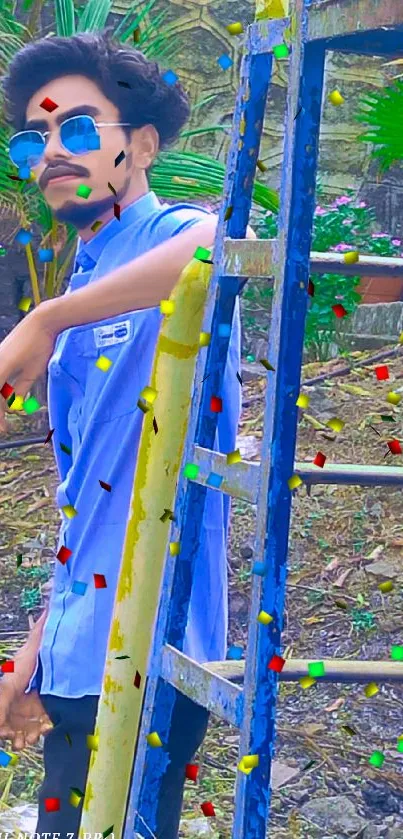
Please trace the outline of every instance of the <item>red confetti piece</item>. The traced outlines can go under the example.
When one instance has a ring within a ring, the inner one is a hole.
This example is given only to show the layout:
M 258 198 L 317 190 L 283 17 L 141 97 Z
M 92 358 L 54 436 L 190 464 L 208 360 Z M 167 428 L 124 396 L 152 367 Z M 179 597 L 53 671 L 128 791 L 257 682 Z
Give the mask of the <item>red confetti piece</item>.
M 3 673 L 10 673 L 14 672 L 14 661 L 6 661 L 1 664 L 1 669 Z
M 72 554 L 72 550 L 71 550 L 64 546 L 62 546 L 57 554 L 57 557 L 61 563 L 62 564 L 64 565 Z
M 49 97 L 45 97 L 45 99 L 40 103 L 40 107 L 50 113 L 52 112 L 59 107 L 56 103 L 53 102 Z
M 120 205 L 116 203 L 114 203 L 114 215 L 116 219 L 120 221 Z
M 45 801 L 45 808 L 46 812 L 55 812 L 60 810 L 60 798 L 46 798 Z
M 107 586 L 105 576 L 102 574 L 94 574 L 94 580 L 95 588 L 106 588 Z
M 213 412 L 218 413 L 222 412 L 222 399 L 218 397 L 213 396 L 211 397 L 210 406 L 210 410 Z
M 282 658 L 282 657 L 275 654 L 270 661 L 267 668 L 276 672 L 281 672 L 285 664 L 285 659 Z
M 134 685 L 136 688 L 140 688 L 141 680 L 141 676 L 138 670 L 136 672 L 134 680 Z
M 1 395 L 7 400 L 14 392 L 14 388 L 9 384 L 6 382 L 2 387 L 0 391 Z
M 396 439 L 391 439 L 387 444 L 391 453 L 394 454 L 402 454 L 402 450 L 400 442 Z
M 308 286 L 308 295 L 312 297 L 314 297 L 315 289 L 315 287 L 312 281 L 310 280 L 309 279 Z
M 197 777 L 199 770 L 199 766 L 195 764 L 187 764 L 185 770 L 186 778 L 189 780 L 196 782 Z
M 317 466 L 323 468 L 324 465 L 326 461 L 326 457 L 323 453 L 319 452 L 318 452 L 315 457 L 313 463 Z
M 56 429 L 53 429 L 49 430 L 46 440 L 45 439 L 44 444 L 47 444 L 50 440 L 52 437 L 55 430 Z
M 214 816 L 215 816 L 215 811 L 212 803 L 210 802 L 203 802 L 205 803 L 201 804 L 201 809 L 204 815 L 209 817 Z
M 99 479 L 100 486 L 104 489 L 109 492 L 111 492 L 111 485 L 107 483 L 100 480 Z
M 375 369 L 375 373 L 378 380 L 387 380 L 389 379 L 389 375 L 388 366 L 386 365 L 380 365 L 382 366 L 377 366 Z
M 335 304 L 332 308 L 333 311 L 336 316 L 336 317 L 341 318 L 346 316 L 347 312 L 344 307 L 340 304 Z

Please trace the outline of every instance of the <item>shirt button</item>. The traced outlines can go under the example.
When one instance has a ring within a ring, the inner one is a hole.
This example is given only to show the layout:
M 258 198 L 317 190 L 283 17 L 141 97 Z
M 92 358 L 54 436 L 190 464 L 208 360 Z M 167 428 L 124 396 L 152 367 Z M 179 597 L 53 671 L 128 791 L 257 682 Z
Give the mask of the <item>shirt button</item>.
M 65 587 L 64 583 L 58 583 L 56 589 L 58 593 L 62 593 L 65 589 Z
M 50 363 L 49 367 L 49 371 L 51 375 L 56 377 L 60 376 L 60 367 L 58 363 L 59 362 L 54 361 Z

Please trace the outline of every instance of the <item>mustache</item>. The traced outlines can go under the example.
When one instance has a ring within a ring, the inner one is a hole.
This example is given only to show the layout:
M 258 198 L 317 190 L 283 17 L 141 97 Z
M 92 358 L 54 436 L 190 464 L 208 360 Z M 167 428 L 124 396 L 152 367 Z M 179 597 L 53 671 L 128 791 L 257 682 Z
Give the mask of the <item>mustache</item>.
M 72 166 L 68 165 L 64 162 L 54 162 L 52 166 L 48 166 L 46 170 L 42 174 L 38 182 L 40 189 L 43 190 L 47 185 L 50 179 L 56 176 L 61 176 L 74 175 L 82 177 L 88 177 L 90 173 L 84 167 Z

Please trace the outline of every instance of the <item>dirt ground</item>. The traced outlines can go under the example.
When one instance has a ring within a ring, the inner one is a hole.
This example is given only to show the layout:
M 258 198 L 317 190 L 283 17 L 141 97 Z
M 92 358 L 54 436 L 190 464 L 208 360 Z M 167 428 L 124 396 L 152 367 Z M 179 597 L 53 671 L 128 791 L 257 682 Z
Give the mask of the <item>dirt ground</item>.
M 313 487 L 309 496 L 305 485 L 296 490 L 293 507 L 283 650 L 294 658 L 389 659 L 392 645 L 403 644 L 402 597 L 403 565 L 403 530 L 400 489 L 323 486 Z M 403 753 L 397 751 L 397 739 L 402 733 L 403 692 L 401 685 L 381 685 L 377 694 L 367 699 L 363 686 L 317 683 L 306 690 L 298 683 L 281 684 L 278 702 L 276 759 L 295 769 L 294 778 L 273 792 L 269 835 L 273 839 L 329 839 L 346 836 L 364 839 L 403 837 Z M 51 576 L 59 517 L 53 500 L 57 479 L 50 445 L 0 451 L 0 654 L 12 656 L 27 634 L 30 614 L 35 620 L 41 612 L 40 585 Z M 297 460 L 311 462 L 319 450 L 326 454 L 327 462 L 402 466 L 402 455 L 386 455 L 388 439 L 402 439 L 402 409 L 386 403 L 386 394 L 403 386 L 402 356 L 386 360 L 390 380 L 378 382 L 372 363 L 338 379 L 327 380 L 310 389 L 310 407 L 300 413 Z M 200 770 L 197 785 L 188 785 L 185 795 L 184 820 L 200 826 L 194 834 L 229 839 L 233 812 L 233 793 L 237 761 L 238 732 L 213 719 L 199 756 Z M 230 576 L 230 643 L 246 647 L 255 511 L 245 503 L 233 502 L 228 560 Z M 21 799 L 34 802 L 42 774 L 40 747 L 26 749 L 15 769 L 0 768 L 0 805 L 6 809 Z M 262 433 L 266 371 L 243 384 L 243 415 L 239 431 L 250 460 L 258 461 Z M 324 823 L 306 820 L 309 808 L 323 798 L 335 800 L 341 818 Z M 9 440 L 35 435 L 34 418 L 13 417 Z M 332 369 L 340 362 L 304 367 L 303 380 Z M 343 828 L 340 802 L 349 800 L 357 818 Z M 217 816 L 209 821 L 201 813 L 200 802 L 211 800 Z M 332 432 L 324 424 L 334 416 L 346 423 L 339 435 Z M 386 755 L 382 769 L 369 765 L 369 758 L 376 749 Z M 378 584 L 392 579 L 393 591 L 383 595 Z M 394 417 L 395 424 L 380 421 L 381 413 Z M 23 564 L 17 569 L 17 555 L 23 554 Z

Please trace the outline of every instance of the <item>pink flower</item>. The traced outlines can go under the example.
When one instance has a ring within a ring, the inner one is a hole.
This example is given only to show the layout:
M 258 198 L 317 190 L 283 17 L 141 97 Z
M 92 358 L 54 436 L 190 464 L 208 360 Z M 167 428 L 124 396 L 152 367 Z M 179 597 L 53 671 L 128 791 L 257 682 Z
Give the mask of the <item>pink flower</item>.
M 352 220 L 350 219 L 344 219 L 342 222 L 343 225 L 347 225 L 352 224 Z
M 399 239 L 392 239 L 392 243 L 394 246 L 399 247 L 401 244 L 401 240 Z
M 344 251 L 348 251 L 352 249 L 352 246 L 348 244 L 344 243 L 340 243 L 332 249 L 338 252 Z
M 389 238 L 389 234 L 385 233 L 374 233 L 373 235 L 372 233 L 372 238 L 375 239 L 385 238 Z
M 335 206 L 339 206 L 351 203 L 352 199 L 351 197 L 345 196 L 340 196 L 342 197 L 336 198 L 335 203 L 334 201 Z
M 361 201 L 358 205 L 359 208 L 363 208 L 367 206 L 367 203 L 365 201 Z
M 317 207 L 316 208 L 314 214 L 316 216 L 318 216 L 326 214 L 327 210 L 322 208 L 319 206 Z

